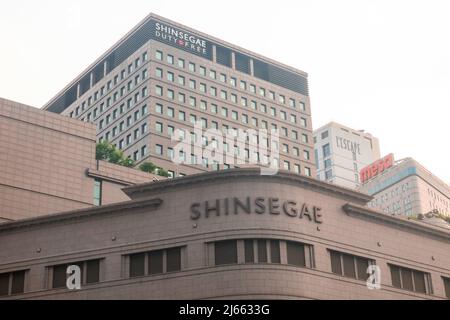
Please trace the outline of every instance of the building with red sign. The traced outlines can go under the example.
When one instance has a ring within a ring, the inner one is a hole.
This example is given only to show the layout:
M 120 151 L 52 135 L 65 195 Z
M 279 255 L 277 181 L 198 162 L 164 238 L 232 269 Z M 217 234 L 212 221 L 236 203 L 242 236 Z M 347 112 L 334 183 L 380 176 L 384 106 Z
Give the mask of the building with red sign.
M 424 214 L 434 210 L 446 216 L 450 216 L 450 187 L 445 183 L 412 158 L 407 158 L 393 162 L 393 155 L 391 154 L 384 158 L 363 169 L 361 172 L 364 182 L 358 190 L 375 197 L 368 205 L 389 214 L 412 216 L 410 215 Z

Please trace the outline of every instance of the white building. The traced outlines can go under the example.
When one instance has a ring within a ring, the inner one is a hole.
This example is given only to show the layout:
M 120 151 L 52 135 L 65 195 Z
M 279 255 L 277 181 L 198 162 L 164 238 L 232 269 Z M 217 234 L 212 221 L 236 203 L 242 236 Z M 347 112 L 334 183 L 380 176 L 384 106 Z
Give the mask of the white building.
M 359 170 L 370 164 L 380 158 L 379 144 L 378 139 L 367 133 L 362 130 L 355 130 L 334 122 L 331 122 L 314 131 L 314 139 L 315 155 L 318 179 L 330 182 L 342 186 L 354 189 L 360 185 Z
M 368 205 L 371 207 L 379 209 L 389 214 L 408 215 L 424 214 L 433 211 L 438 212 L 444 215 L 450 216 L 450 186 L 445 183 L 434 175 L 412 158 L 407 158 L 394 162 L 393 166 L 373 176 L 362 185 L 359 190 L 375 197 Z

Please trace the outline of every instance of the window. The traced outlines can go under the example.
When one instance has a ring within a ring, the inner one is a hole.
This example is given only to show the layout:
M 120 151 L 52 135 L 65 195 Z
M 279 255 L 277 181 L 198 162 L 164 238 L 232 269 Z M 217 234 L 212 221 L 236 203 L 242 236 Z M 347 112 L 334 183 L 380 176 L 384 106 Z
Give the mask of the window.
M 145 156 L 147 153 L 147 147 L 145 144 L 141 149 L 141 158 Z
M 284 170 L 285 170 L 289 171 L 290 169 L 290 165 L 289 161 L 284 161 Z
M 160 86 L 156 86 L 155 90 L 157 95 L 159 96 L 163 96 L 163 88 Z
M 307 127 L 307 120 L 304 118 L 300 118 L 300 122 L 301 126 L 306 127 Z
M 329 131 L 328 130 L 321 133 L 321 139 L 326 139 L 329 135 Z
M 216 242 L 214 243 L 215 261 L 215 265 L 237 264 L 237 241 L 235 240 L 228 240 L 226 241 L 222 241 Z
M 216 71 L 212 70 L 210 70 L 210 78 L 214 79 L 215 81 L 216 77 Z
M 412 291 L 420 293 L 428 294 L 432 294 L 431 274 L 416 270 L 398 266 L 389 264 L 390 270 L 391 272 L 392 284 L 394 287 Z
M 195 72 L 196 68 L 196 65 L 194 63 L 190 62 L 189 63 L 189 67 L 188 67 L 190 72 Z
M 311 173 L 311 168 L 307 167 L 305 167 L 304 170 L 305 170 L 305 174 L 306 176 L 310 176 L 310 178 L 312 174 Z
M 183 86 L 185 85 L 185 77 L 179 75 L 178 78 L 178 83 Z
M 206 68 L 202 66 L 200 66 L 199 70 L 201 75 L 204 76 L 206 76 Z
M 245 261 L 245 263 L 254 263 L 254 249 L 253 240 L 244 240 Z
M 306 150 L 303 151 L 303 156 L 305 160 L 310 160 L 310 152 Z
M 191 79 L 189 81 L 189 87 L 194 90 L 196 89 L 196 81 Z
M 156 51 L 155 54 L 155 58 L 158 60 L 162 61 L 163 59 L 163 53 L 160 51 Z
M 93 202 L 94 206 L 99 206 L 101 205 L 102 193 L 102 181 L 98 179 L 95 179 L 94 182 L 94 189 Z
M 228 82 L 227 81 L 227 77 L 226 75 L 221 73 L 219 77 L 220 81 L 224 83 Z
M 234 111 L 232 111 L 232 119 L 234 120 L 238 120 L 238 112 Z
M 18 271 L 0 274 L 0 297 L 3 296 L 12 295 L 17 294 L 24 293 L 25 273 L 27 272 L 24 270 L 22 271 Z
M 156 104 L 155 109 L 156 113 L 161 114 L 163 114 L 163 105 L 159 104 Z
M 230 80 L 230 84 L 235 87 L 236 87 L 237 83 L 237 82 L 236 78 L 231 77 Z
M 155 146 L 155 153 L 158 155 L 163 155 L 163 146 L 158 144 Z
M 172 100 L 174 100 L 174 95 L 175 95 L 173 90 L 169 89 L 167 91 L 167 97 Z
M 199 89 L 201 92 L 206 93 L 206 84 L 202 83 L 200 83 L 200 85 Z
M 447 278 L 443 277 L 444 286 L 446 297 L 450 299 L 450 278 Z
M 136 277 L 150 275 L 160 274 L 168 272 L 174 272 L 182 270 L 181 257 L 182 247 L 176 247 L 178 248 L 173 248 L 161 250 L 156 250 L 148 252 L 142 253 L 138 253 L 129 255 L 129 277 Z
M 300 174 L 300 165 L 296 164 L 294 166 L 294 172 L 298 174 Z
M 178 101 L 181 103 L 185 103 L 186 100 L 185 95 L 186 94 L 180 93 L 178 95 Z
M 168 62 L 166 63 L 173 64 L 174 62 L 174 57 L 171 55 L 167 55 L 166 61 Z
M 246 90 L 247 88 L 246 82 L 242 80 L 240 82 L 240 87 L 242 90 Z
M 180 121 L 185 121 L 186 119 L 185 112 L 181 111 L 179 111 L 179 117 L 178 117 Z
M 301 135 L 302 139 L 302 143 L 306 143 L 304 144 L 308 143 L 309 139 L 308 141 L 308 135 L 307 134 L 303 134 Z
M 174 116 L 174 109 L 170 107 L 168 107 L 167 110 L 167 116 L 173 118 Z
M 211 87 L 210 90 L 210 94 L 213 96 L 217 96 L 217 88 L 213 87 Z
M 262 239 L 258 239 L 257 242 L 258 261 L 259 263 L 264 262 L 262 263 L 268 262 L 267 259 L 267 253 L 266 240 Z
M 375 264 L 375 261 L 367 258 L 361 257 L 339 252 L 337 251 L 329 250 L 330 255 L 331 267 L 333 273 L 347 277 L 356 279 L 366 281 L 368 277 L 367 270 L 368 266 Z
M 327 157 L 330 156 L 331 152 L 330 151 L 330 146 L 329 144 L 325 144 L 322 148 L 323 153 L 323 157 Z
M 156 122 L 155 127 L 155 128 L 158 133 L 162 133 L 163 131 L 163 124 L 159 122 Z
M 228 117 L 228 109 L 224 107 L 222 107 L 221 111 L 223 112 L 221 112 L 223 117 Z
M 271 258 L 270 262 L 273 263 L 281 263 L 280 250 L 280 244 L 278 240 L 270 240 L 270 254 Z
M 76 265 L 80 268 L 81 272 L 81 284 L 87 284 L 98 283 L 100 280 L 100 259 L 93 260 L 76 262 L 58 265 L 52 266 L 52 288 L 59 288 L 66 287 L 67 275 L 67 268 L 71 265 Z
M 174 80 L 174 73 L 170 72 L 167 72 L 167 80 L 171 82 L 175 81 Z
M 231 94 L 231 100 L 233 103 L 237 103 L 237 95 L 235 94 Z
M 225 100 L 227 99 L 227 92 L 223 90 L 221 90 L 221 98 Z
M 297 107 L 296 106 L 296 103 L 294 99 L 290 98 L 289 101 L 289 106 L 293 108 Z

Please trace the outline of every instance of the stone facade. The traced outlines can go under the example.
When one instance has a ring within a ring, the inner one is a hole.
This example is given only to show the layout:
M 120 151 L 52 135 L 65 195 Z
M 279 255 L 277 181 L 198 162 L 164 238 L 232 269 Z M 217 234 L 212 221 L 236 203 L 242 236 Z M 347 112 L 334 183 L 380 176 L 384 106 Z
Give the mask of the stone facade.
M 372 198 L 348 189 L 284 171 L 272 176 L 261 176 L 259 168 L 251 169 L 237 169 L 198 174 L 185 177 L 127 187 L 123 190 L 132 200 L 116 204 L 8 223 L 0 225 L 0 274 L 25 269 L 24 294 L 3 297 L 16 299 L 446 299 L 443 277 L 450 278 L 449 231 L 404 218 L 391 217 L 363 206 Z M 99 282 L 83 286 L 81 290 L 52 289 L 53 265 L 99 259 Z M 365 280 L 343 276 L 333 271 L 330 256 L 332 251 L 372 260 L 381 270 L 381 290 L 368 290 Z M 143 252 L 159 252 L 166 258 L 171 248 L 179 248 L 179 270 L 168 272 L 170 261 L 164 260 L 160 274 L 130 277 L 132 270 L 131 255 Z M 390 264 L 427 275 L 429 282 L 426 293 L 394 287 Z M 248 263 L 246 241 L 251 239 L 279 240 L 279 261 L 272 264 L 275 247 L 269 245 L 266 252 L 255 250 L 256 260 L 267 253 L 269 259 L 265 262 Z M 217 241 L 237 240 L 237 262 L 227 265 L 218 265 Z M 300 242 L 310 249 L 305 268 L 290 262 L 287 245 Z M 233 208 L 233 204 L 238 200 L 245 204 L 248 197 L 252 208 L 247 212 L 243 206 Z M 255 206 L 256 200 L 264 202 L 265 209 Z M 319 222 L 313 220 L 313 212 L 320 213 Z M 200 209 L 202 215 L 198 218 L 192 208 Z M 220 204 L 220 212 L 213 208 L 217 199 Z M 223 205 L 227 198 L 231 201 L 228 209 Z M 209 204 L 208 218 L 205 210 Z M 291 203 L 285 209 L 283 203 Z

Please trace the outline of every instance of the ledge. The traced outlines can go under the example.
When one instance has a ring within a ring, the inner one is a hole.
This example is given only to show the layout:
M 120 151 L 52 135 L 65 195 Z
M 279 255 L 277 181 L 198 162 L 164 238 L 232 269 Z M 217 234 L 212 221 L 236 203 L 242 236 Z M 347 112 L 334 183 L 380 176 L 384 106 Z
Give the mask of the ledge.
M 450 241 L 450 232 L 442 228 L 407 219 L 388 215 L 378 211 L 372 210 L 366 207 L 356 205 L 348 203 L 342 207 L 347 215 L 358 218 L 368 218 L 373 221 L 377 223 L 383 224 L 387 224 L 406 229 L 409 231 L 414 231 L 427 234 L 436 237 L 440 238 L 446 241 Z
M 158 198 L 152 198 L 154 199 L 135 200 L 113 204 L 96 207 L 92 207 L 84 209 L 53 214 L 10 222 L 0 223 L 0 232 L 29 227 L 37 225 L 54 223 L 63 221 L 72 220 L 89 217 L 94 215 L 111 214 L 122 212 L 129 209 L 144 208 L 148 208 L 155 211 L 163 202 L 163 200 Z
M 303 186 L 307 186 L 319 191 L 331 193 L 340 196 L 348 197 L 355 201 L 365 204 L 373 199 L 371 196 L 352 190 L 302 175 L 282 170 L 274 175 L 261 175 L 261 171 L 258 166 L 253 168 L 242 168 L 208 172 L 190 175 L 162 181 L 142 184 L 123 188 L 122 190 L 132 199 L 147 193 L 159 192 L 164 190 L 211 182 L 223 182 L 224 180 L 257 179 L 264 181 L 280 181 L 293 182 Z

